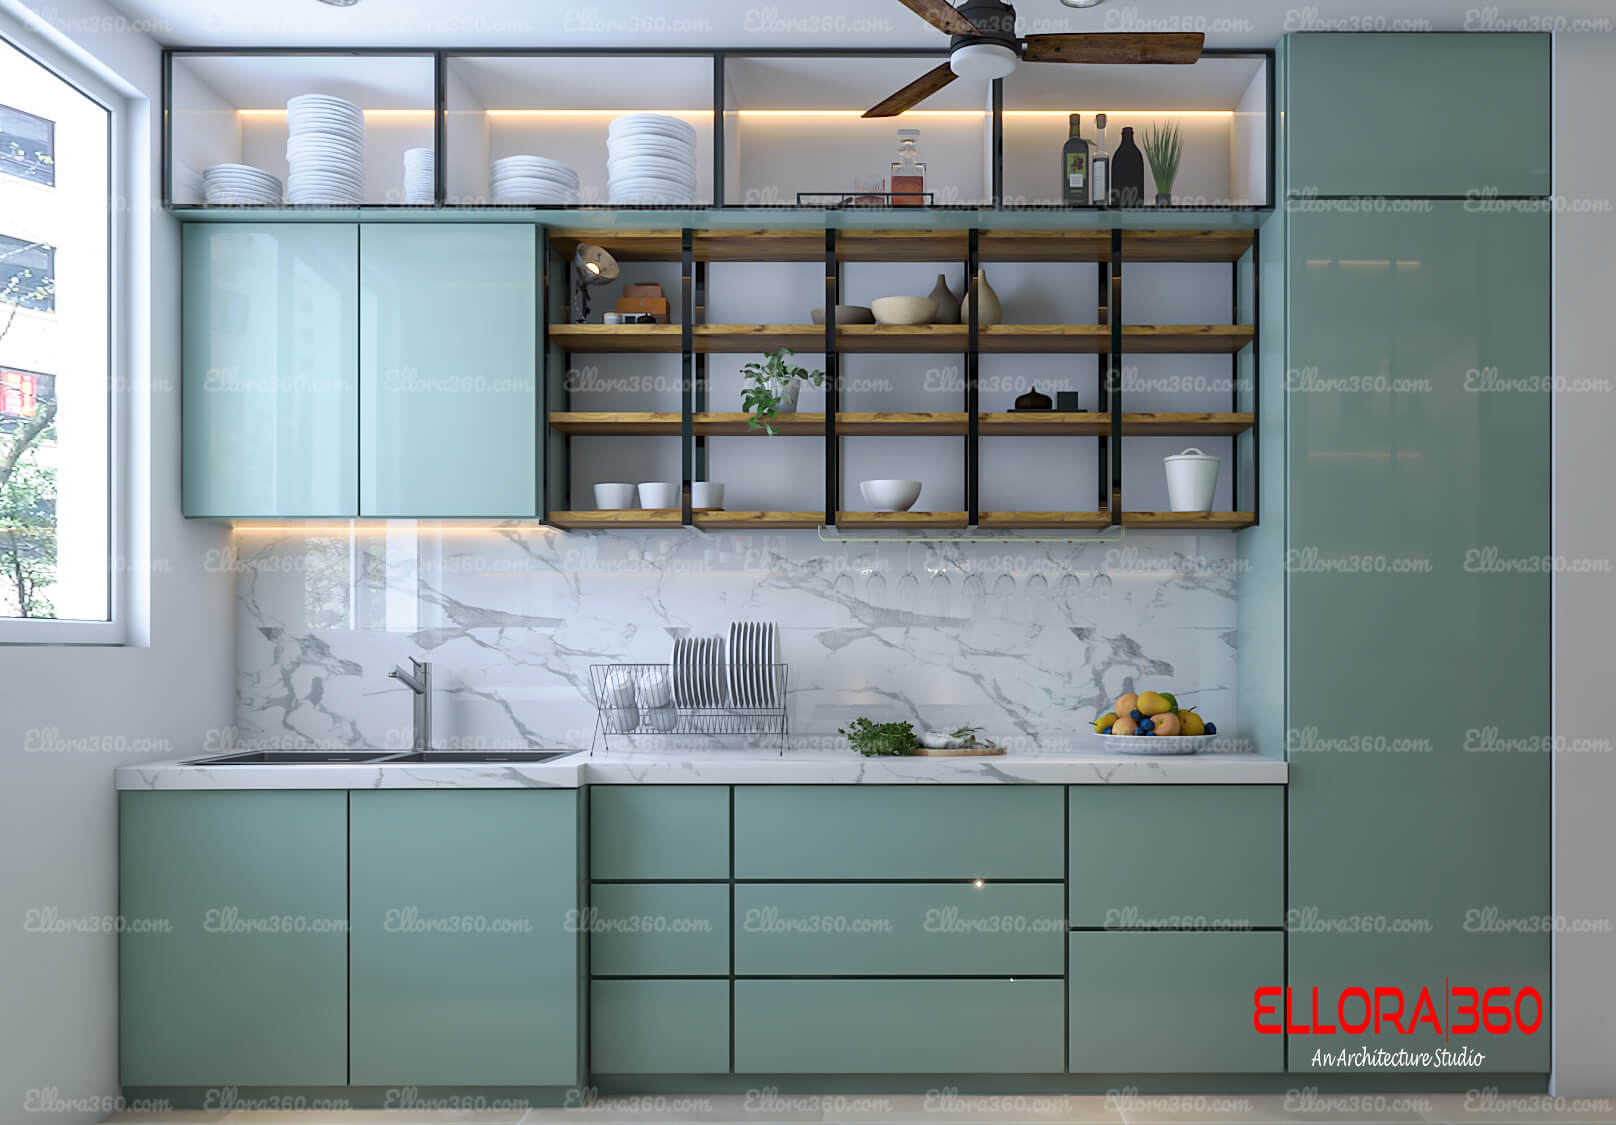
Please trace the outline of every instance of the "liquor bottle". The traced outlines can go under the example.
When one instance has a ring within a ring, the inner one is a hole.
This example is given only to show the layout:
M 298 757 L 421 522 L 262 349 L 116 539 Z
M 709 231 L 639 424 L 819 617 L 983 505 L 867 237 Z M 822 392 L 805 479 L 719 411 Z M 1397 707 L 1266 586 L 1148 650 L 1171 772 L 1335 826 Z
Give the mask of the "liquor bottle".
M 1063 202 L 1068 206 L 1084 206 L 1090 203 L 1090 168 L 1091 144 L 1080 136 L 1080 114 L 1073 113 L 1069 117 L 1069 138 L 1062 149 L 1063 189 Z
M 895 205 L 924 206 L 924 185 L 926 164 L 918 160 L 916 146 L 919 135 L 919 129 L 902 129 L 898 131 L 900 145 L 899 160 L 892 162 L 889 180 L 891 194 L 891 203 Z
M 1110 178 L 1110 156 L 1105 147 L 1105 131 L 1107 124 L 1107 114 L 1099 113 L 1095 116 L 1096 138 L 1090 160 L 1090 198 L 1093 205 L 1104 206 L 1109 202 Z
M 1144 193 L 1144 162 L 1142 153 L 1134 142 L 1132 127 L 1123 127 L 1122 138 L 1110 162 L 1111 202 L 1113 206 L 1126 207 L 1139 207 L 1143 205 Z

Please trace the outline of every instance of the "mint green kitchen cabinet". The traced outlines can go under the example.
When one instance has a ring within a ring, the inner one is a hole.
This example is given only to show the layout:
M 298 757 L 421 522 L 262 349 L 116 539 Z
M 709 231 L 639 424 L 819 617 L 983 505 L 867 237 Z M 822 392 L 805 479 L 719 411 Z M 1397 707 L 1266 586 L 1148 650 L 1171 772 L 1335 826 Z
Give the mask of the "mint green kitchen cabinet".
M 724 1074 L 730 1071 L 730 980 L 595 980 L 591 992 L 591 1073 L 596 1074 Z
M 737 787 L 734 794 L 735 877 L 780 880 L 815 879 L 856 879 L 1007 878 L 1063 880 L 1065 875 L 1064 796 L 1061 787 L 1029 785 L 769 786 Z
M 127 922 L 119 936 L 119 1040 L 123 1086 L 332 1086 L 347 1082 L 347 793 L 303 791 L 126 791 L 119 794 L 119 912 Z
M 358 430 L 359 290 L 358 227 L 350 224 L 193 223 L 183 226 L 182 323 L 182 504 L 189 517 L 351 517 L 358 514 Z
M 580 1078 L 580 967 L 577 792 L 573 790 L 369 790 L 352 792 L 349 860 L 352 928 L 350 954 L 350 1082 L 355 1085 L 543 1086 L 572 1084 Z
M 591 974 L 598 976 L 728 976 L 730 948 L 730 888 L 728 884 L 656 883 L 596 883 L 591 889 L 589 920 Z
M 590 875 L 595 880 L 728 879 L 730 875 L 730 789 L 724 786 L 624 785 L 590 787 Z
M 1284 788 L 1275 786 L 1151 785 L 1070 787 L 1068 915 L 1074 928 L 1180 928 L 1218 926 L 1280 926 L 1284 916 Z
M 935 980 L 895 979 L 835 980 L 742 979 L 734 982 L 734 1059 L 736 1074 L 941 1074 L 1048 1073 L 1061 1071 L 1066 988 L 1060 979 L 1001 979 Z
M 949 883 L 748 883 L 735 886 L 735 971 L 737 975 L 856 976 L 907 975 L 914 976 L 1063 975 L 1065 922 L 1061 885 L 962 881 Z
M 1551 696 L 1551 414 L 1551 218 L 1533 208 L 1484 209 L 1459 201 L 1432 201 L 1408 211 L 1305 211 L 1291 215 L 1288 294 L 1290 392 L 1288 396 L 1289 976 L 1294 989 L 1320 988 L 1321 1008 L 1332 1013 L 1342 988 L 1387 986 L 1429 990 L 1441 1012 L 1446 986 L 1549 990 Z M 1483 1071 L 1546 1072 L 1550 1059 L 1547 1012 L 1536 1034 L 1473 1037 L 1467 1041 L 1487 1055 Z M 1417 1035 L 1379 1037 L 1410 1049 L 1461 1045 L 1422 1028 Z M 1309 1070 L 1313 1040 L 1291 1036 L 1290 1067 Z
M 360 511 L 364 516 L 530 518 L 540 514 L 538 307 L 536 229 L 525 224 L 362 224 L 359 233 L 360 311 L 359 387 Z
M 1285 1035 L 1260 1033 L 1253 1027 L 1254 993 L 1259 988 L 1280 986 L 1284 969 L 1284 935 L 1277 932 L 1077 932 L 1070 935 L 1069 981 L 1069 1069 L 1075 1073 L 1102 1074 L 1157 1073 L 1270 1073 L 1284 1070 Z
M 1473 195 L 1544 196 L 1551 189 L 1551 36 L 1539 33 L 1299 33 L 1288 37 L 1287 95 L 1288 191 L 1293 197 L 1370 195 L 1462 198 Z

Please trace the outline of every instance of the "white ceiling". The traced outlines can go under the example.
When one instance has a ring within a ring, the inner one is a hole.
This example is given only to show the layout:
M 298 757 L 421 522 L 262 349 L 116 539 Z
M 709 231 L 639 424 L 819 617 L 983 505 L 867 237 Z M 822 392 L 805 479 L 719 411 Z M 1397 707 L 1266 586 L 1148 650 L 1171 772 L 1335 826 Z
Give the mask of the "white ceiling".
M 764 47 L 942 47 L 945 38 L 895 0 L 457 0 L 362 0 L 351 8 L 336 8 L 314 0 L 110 0 L 117 8 L 160 29 L 156 36 L 169 45 L 524 47 L 555 46 Z M 1018 0 L 1019 32 L 1204 30 L 1212 47 L 1269 46 L 1292 30 L 1392 29 L 1386 21 L 1424 19 L 1432 30 L 1463 30 L 1479 11 L 1521 24 L 1494 30 L 1529 29 L 1546 18 L 1612 17 L 1612 0 L 1328 0 L 1318 4 L 1291 0 L 1105 0 L 1099 7 L 1077 11 L 1056 0 Z

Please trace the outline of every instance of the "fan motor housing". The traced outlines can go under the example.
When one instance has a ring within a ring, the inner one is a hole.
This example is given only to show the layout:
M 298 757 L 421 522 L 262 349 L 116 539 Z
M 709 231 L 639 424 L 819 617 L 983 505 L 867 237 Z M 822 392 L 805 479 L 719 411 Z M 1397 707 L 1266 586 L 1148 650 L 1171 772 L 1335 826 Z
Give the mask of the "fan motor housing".
M 988 43 L 1001 45 L 1019 53 L 1020 41 L 1016 33 L 1016 12 L 1012 6 L 999 0 L 968 0 L 956 8 L 958 12 L 973 23 L 980 31 L 981 35 L 952 35 L 950 43 L 951 50 L 976 43 Z

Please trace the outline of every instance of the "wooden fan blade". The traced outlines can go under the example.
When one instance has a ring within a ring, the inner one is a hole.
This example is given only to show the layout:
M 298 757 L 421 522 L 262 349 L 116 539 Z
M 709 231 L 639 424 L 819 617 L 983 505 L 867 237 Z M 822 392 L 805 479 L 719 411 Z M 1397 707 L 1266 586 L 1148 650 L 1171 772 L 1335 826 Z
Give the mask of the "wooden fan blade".
M 935 27 L 950 34 L 977 35 L 981 33 L 975 24 L 944 0 L 899 0 L 903 4 Z
M 945 87 L 957 78 L 946 61 L 901 89 L 864 113 L 862 118 L 880 118 L 897 116 Z
M 1187 64 L 1197 62 L 1204 44 L 1204 35 L 1200 33 L 1064 33 L 1027 36 L 1023 57 L 1025 61 L 1098 64 L 1127 64 L 1132 63 Z

